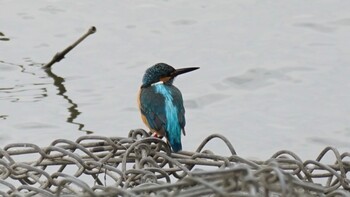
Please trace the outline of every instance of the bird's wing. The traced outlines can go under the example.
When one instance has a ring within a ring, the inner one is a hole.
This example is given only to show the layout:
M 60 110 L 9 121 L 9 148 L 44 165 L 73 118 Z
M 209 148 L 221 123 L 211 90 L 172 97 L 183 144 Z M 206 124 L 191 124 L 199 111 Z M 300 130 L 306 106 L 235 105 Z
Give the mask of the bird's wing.
M 159 132 L 159 134 L 165 136 L 166 121 L 165 110 L 164 106 L 165 100 L 164 96 L 154 91 L 153 87 L 148 87 L 150 88 L 143 88 L 140 93 L 140 110 L 142 114 L 146 118 L 150 128 L 151 129 L 155 131 Z
M 156 131 L 161 135 L 166 136 L 165 132 L 166 128 L 167 118 L 166 120 L 165 103 L 165 97 L 161 94 L 156 92 L 152 86 L 148 88 L 143 88 L 140 93 L 140 110 L 147 120 L 148 126 L 152 129 Z M 185 130 L 184 128 L 186 123 L 185 118 L 185 112 L 182 95 L 180 91 L 174 86 L 171 86 L 169 90 L 170 90 L 173 98 L 173 104 L 177 109 L 178 118 L 179 124 L 184 135 L 185 135 Z
M 181 92 L 174 86 L 172 86 L 171 93 L 172 91 L 173 99 L 173 104 L 177 107 L 178 111 L 178 118 L 180 126 L 184 135 L 186 134 L 184 128 L 186 124 L 185 117 L 185 109 L 183 104 L 183 100 Z

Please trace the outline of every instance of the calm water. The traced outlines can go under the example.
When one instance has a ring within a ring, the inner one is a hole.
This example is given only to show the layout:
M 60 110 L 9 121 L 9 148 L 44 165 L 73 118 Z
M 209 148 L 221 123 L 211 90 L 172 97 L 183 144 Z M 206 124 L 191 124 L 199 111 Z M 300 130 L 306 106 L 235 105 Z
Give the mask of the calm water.
M 332 145 L 343 151 L 350 151 L 350 55 L 350 11 L 350 1 L 311 1 L 297 0 L 292 2 L 247 0 L 235 1 L 161 1 L 153 0 L 138 2 L 132 1 L 76 1 L 60 0 L 34 1 L 20 0 L 14 1 L 0 0 L 0 30 L 4 35 L 0 37 L 0 141 L 2 145 L 14 142 L 29 142 L 44 146 L 58 138 L 75 139 L 79 136 L 92 132 L 97 135 L 112 136 L 126 136 L 130 129 L 143 128 L 136 105 L 136 96 L 144 70 L 155 63 L 165 62 L 175 67 L 200 66 L 198 71 L 179 77 L 175 83 L 183 92 L 187 113 L 187 136 L 183 138 L 184 150 L 194 150 L 205 137 L 213 133 L 223 134 L 232 142 L 239 155 L 265 159 L 280 149 L 292 150 L 306 159 L 315 157 L 325 146 Z M 93 25 L 97 27 L 97 33 L 89 37 L 49 71 L 41 69 L 42 63 L 48 62 L 56 52 L 61 51 L 84 33 Z M 225 155 L 228 151 L 216 141 L 207 147 Z

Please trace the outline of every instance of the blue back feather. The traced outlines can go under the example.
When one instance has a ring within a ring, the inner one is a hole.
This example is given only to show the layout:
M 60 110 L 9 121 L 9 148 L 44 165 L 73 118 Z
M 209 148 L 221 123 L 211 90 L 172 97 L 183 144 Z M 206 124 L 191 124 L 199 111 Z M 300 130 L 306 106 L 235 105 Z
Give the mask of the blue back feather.
M 181 140 L 181 128 L 178 115 L 179 114 L 179 110 L 178 108 L 174 102 L 172 94 L 170 87 L 172 87 L 162 84 L 157 84 L 155 85 L 154 85 L 156 92 L 163 95 L 165 99 L 165 103 L 164 101 L 165 106 L 166 126 L 166 132 L 168 140 L 174 151 L 176 152 L 182 149 Z M 180 105 L 183 106 L 182 101 L 181 101 Z

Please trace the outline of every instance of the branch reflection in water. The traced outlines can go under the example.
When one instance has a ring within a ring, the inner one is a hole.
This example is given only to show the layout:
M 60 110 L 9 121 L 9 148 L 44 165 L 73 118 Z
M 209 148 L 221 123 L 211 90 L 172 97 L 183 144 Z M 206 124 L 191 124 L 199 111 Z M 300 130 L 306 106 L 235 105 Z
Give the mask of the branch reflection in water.
M 78 130 L 85 132 L 88 134 L 92 134 L 94 132 L 92 131 L 83 129 L 85 125 L 74 121 L 81 113 L 78 109 L 78 105 L 71 99 L 69 97 L 66 93 L 67 93 L 67 91 L 64 85 L 65 80 L 61 77 L 52 72 L 51 68 L 45 68 L 47 69 L 43 69 L 49 77 L 51 77 L 54 81 L 53 85 L 57 87 L 58 92 L 57 95 L 59 95 L 63 97 L 71 106 L 68 108 L 69 114 L 69 116 L 66 121 L 69 123 L 73 124 L 78 125 Z

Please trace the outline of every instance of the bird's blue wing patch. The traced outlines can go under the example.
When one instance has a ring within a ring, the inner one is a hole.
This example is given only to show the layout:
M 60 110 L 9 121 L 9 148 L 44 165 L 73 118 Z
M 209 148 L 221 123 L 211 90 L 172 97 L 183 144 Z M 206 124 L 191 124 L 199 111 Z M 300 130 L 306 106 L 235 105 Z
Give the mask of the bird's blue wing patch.
M 181 92 L 174 86 L 173 86 L 171 90 L 173 97 L 174 102 L 172 103 L 177 107 L 178 111 L 178 119 L 179 123 L 184 135 L 185 135 L 185 130 L 184 128 L 186 124 L 185 117 L 185 109 L 183 104 L 183 100 Z

